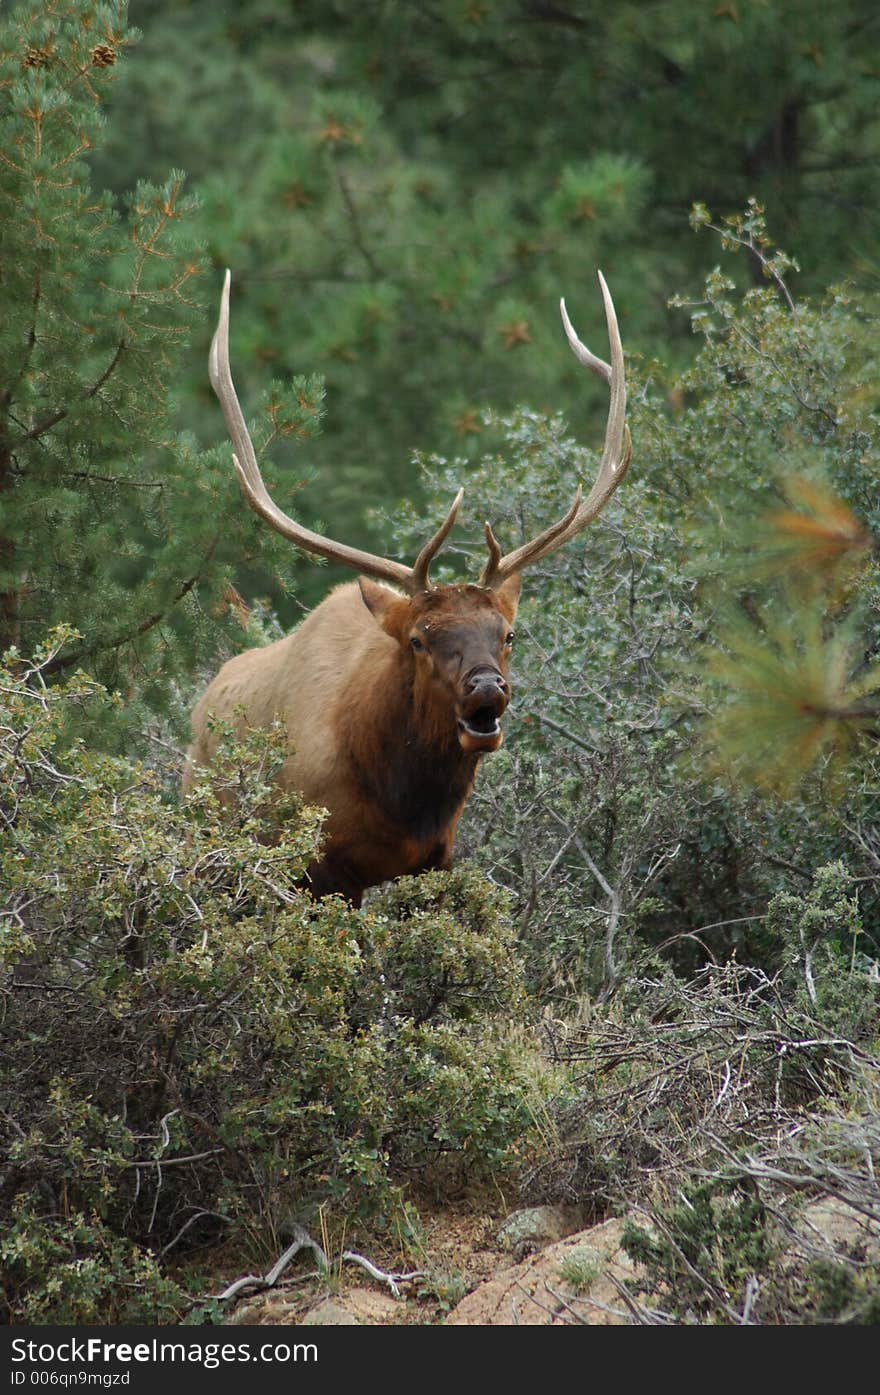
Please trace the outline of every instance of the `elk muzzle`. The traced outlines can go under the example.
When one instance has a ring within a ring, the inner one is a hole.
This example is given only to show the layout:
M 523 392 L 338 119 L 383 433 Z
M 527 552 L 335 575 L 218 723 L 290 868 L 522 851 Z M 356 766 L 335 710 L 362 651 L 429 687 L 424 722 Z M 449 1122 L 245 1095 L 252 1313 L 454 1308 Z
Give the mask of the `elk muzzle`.
M 497 750 L 503 742 L 503 734 L 499 720 L 508 705 L 510 694 L 509 684 L 501 673 L 493 668 L 470 672 L 463 684 L 463 693 L 457 720 L 459 742 L 463 750 L 471 752 L 485 752 Z

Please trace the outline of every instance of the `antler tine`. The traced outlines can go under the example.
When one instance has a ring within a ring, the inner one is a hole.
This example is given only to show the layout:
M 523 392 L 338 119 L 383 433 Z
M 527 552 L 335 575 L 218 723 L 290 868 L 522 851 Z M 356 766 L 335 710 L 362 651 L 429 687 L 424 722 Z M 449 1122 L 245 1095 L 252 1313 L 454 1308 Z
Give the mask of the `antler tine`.
M 481 578 L 481 584 L 484 584 L 484 579 L 487 574 L 494 574 L 502 558 L 501 549 L 490 523 L 487 519 L 484 524 L 484 532 L 489 558 L 487 565 Z
M 567 312 L 565 300 L 563 296 L 560 300 L 560 312 L 565 333 L 572 351 L 581 364 L 589 368 L 600 376 L 610 385 L 612 379 L 612 366 L 592 353 L 582 342 L 575 331 Z M 600 281 L 605 284 L 600 271 L 599 273 Z
M 428 567 L 453 526 L 463 493 L 461 489 L 438 531 L 421 550 L 414 566 L 410 567 L 337 542 L 307 529 L 281 510 L 273 501 L 264 483 L 232 379 L 229 356 L 229 307 L 231 275 L 227 269 L 225 277 L 218 320 L 209 355 L 209 378 L 220 403 L 233 448 L 233 462 L 244 494 L 252 508 L 276 530 L 302 549 L 376 578 L 398 585 L 411 594 L 428 587 Z
M 247 495 L 249 484 L 252 489 L 255 482 L 262 484 L 254 450 L 232 380 L 228 349 L 231 272 L 226 269 L 218 322 L 211 344 L 209 355 L 209 379 L 220 404 L 234 450 L 233 459 L 242 487 Z
M 497 587 L 510 576 L 551 554 L 572 539 L 597 516 L 625 475 L 631 459 L 631 438 L 625 421 L 626 407 L 626 389 L 623 351 L 614 305 L 604 277 L 599 270 L 598 277 L 604 305 L 611 352 L 610 365 L 592 353 L 579 339 L 567 314 L 564 299 L 559 302 L 564 330 L 570 346 L 578 361 L 604 379 L 610 386 L 610 400 L 603 450 L 596 479 L 586 499 L 581 502 L 581 490 L 579 485 L 572 506 L 562 518 L 513 552 L 502 556 L 491 530 L 487 534 L 490 558 L 479 582 L 487 588 Z
M 465 490 L 460 488 L 445 519 L 435 534 L 424 546 L 418 555 L 412 569 L 412 591 L 425 590 L 429 588 L 428 571 L 431 563 L 454 525 Z

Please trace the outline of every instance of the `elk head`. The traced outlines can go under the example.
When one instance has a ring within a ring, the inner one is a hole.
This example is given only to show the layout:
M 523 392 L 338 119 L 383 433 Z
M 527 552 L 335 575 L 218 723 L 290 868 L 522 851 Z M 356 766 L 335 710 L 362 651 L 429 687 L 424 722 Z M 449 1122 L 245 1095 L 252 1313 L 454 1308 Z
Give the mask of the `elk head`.
M 513 625 L 518 601 L 519 577 L 511 578 L 496 591 L 476 586 L 441 586 L 423 590 L 408 598 L 399 596 L 361 576 L 360 587 L 364 602 L 385 631 L 399 643 L 408 671 L 414 706 L 425 725 L 436 712 L 440 720 L 447 720 L 450 709 L 455 713 L 455 730 L 460 747 L 469 753 L 496 751 L 504 739 L 499 721 L 509 702 L 508 666 L 514 639 Z
M 454 525 L 464 490 L 459 490 L 444 520 L 410 567 L 339 543 L 302 527 L 275 504 L 266 489 L 232 381 L 228 347 L 230 274 L 227 270 L 209 363 L 210 381 L 219 399 L 234 449 L 233 460 L 244 493 L 252 508 L 282 535 L 301 548 L 357 570 L 363 601 L 383 630 L 398 643 L 415 705 L 424 718 L 454 711 L 455 733 L 462 750 L 477 754 L 498 749 L 503 739 L 500 721 L 510 699 L 508 668 L 522 570 L 564 546 L 597 516 L 626 473 L 632 455 L 629 432 L 625 422 L 626 400 L 623 354 L 614 307 L 604 278 L 599 274 L 611 350 L 610 365 L 592 354 L 578 339 L 561 300 L 563 327 L 576 358 L 610 384 L 610 401 L 604 445 L 596 480 L 585 500 L 578 485 L 572 505 L 559 521 L 504 555 L 488 522 L 484 525 L 488 560 L 476 585 L 432 585 L 428 569 Z M 375 580 L 394 584 L 396 592 L 375 584 Z

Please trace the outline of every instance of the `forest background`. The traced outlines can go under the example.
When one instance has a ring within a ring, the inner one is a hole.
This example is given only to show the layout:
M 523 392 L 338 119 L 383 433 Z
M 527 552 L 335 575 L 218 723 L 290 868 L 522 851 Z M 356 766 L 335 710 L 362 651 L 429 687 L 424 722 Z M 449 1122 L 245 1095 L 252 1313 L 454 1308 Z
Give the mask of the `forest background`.
M 7 5 L 1 19 L 0 646 L 3 650 L 4 1002 L 10 1043 L 3 1103 L 4 1302 L 15 1321 L 213 1320 L 192 1266 L 230 1235 L 271 1249 L 292 1214 L 416 1245 L 420 1176 L 440 1195 L 505 1175 L 529 1198 L 575 1201 L 595 1217 L 621 1213 L 635 1186 L 653 1224 L 630 1241 L 651 1277 L 632 1313 L 674 1320 L 875 1321 L 878 1277 L 862 1242 L 791 1271 L 778 1217 L 824 1187 L 876 1223 L 876 1078 L 880 847 L 877 807 L 877 290 L 880 22 L 870 3 L 575 3 L 132 3 L 51 0 Z M 205 366 L 224 267 L 233 270 L 232 365 L 274 496 L 308 525 L 379 553 L 410 558 L 461 483 L 464 519 L 437 575 L 475 577 L 486 517 L 505 547 L 545 525 L 593 475 L 607 401 L 566 351 L 555 305 L 563 293 L 581 338 L 605 354 L 596 267 L 612 287 L 627 355 L 634 465 L 602 521 L 526 579 L 507 743 L 485 766 L 461 834 L 462 870 L 382 891 L 363 913 L 307 899 L 297 882 L 319 835 L 319 814 L 264 807 L 280 733 L 230 744 L 220 778 L 241 795 L 232 825 L 207 784 L 184 806 L 177 789 L 189 709 L 223 656 L 281 634 L 341 576 L 292 551 L 249 513 L 239 493 Z M 283 830 L 256 865 L 252 849 L 268 818 Z

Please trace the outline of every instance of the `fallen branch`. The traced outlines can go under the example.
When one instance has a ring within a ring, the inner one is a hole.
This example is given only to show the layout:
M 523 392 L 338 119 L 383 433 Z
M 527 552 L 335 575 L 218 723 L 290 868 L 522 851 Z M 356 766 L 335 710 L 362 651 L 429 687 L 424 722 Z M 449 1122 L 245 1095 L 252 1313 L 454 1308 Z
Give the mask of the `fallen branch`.
M 363 1268 L 373 1277 L 381 1282 L 387 1283 L 393 1296 L 399 1299 L 401 1295 L 398 1287 L 400 1283 L 412 1281 L 417 1278 L 425 1277 L 425 1271 L 414 1271 L 404 1274 L 389 1273 L 381 1270 L 360 1254 L 348 1250 L 343 1252 L 342 1259 L 359 1265 Z
M 300 1225 L 293 1225 L 294 1240 L 265 1275 L 247 1275 L 236 1280 L 221 1293 L 215 1296 L 216 1301 L 228 1301 L 236 1297 L 247 1288 L 253 1288 L 260 1291 L 276 1286 L 284 1270 L 293 1258 L 303 1249 L 311 1249 L 314 1254 L 320 1271 L 328 1271 L 329 1265 L 325 1252 Z

